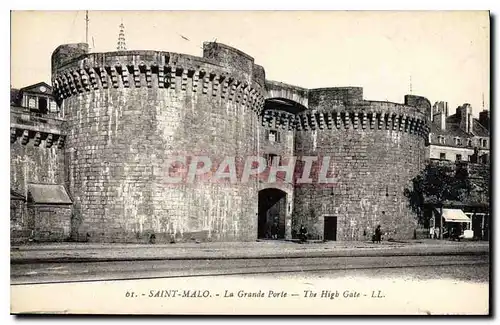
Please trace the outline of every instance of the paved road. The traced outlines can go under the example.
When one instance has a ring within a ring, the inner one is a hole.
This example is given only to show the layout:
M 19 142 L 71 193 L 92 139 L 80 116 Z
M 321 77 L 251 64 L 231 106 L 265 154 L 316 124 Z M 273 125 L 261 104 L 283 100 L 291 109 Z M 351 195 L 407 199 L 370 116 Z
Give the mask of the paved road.
M 350 257 L 355 256 L 362 257 L 385 256 L 460 255 L 489 254 L 489 244 L 485 242 L 456 242 L 429 240 L 427 241 L 416 241 L 405 243 L 393 242 L 384 242 L 380 244 L 373 244 L 369 242 L 340 242 L 310 243 L 303 245 L 282 241 L 250 242 L 246 243 L 240 242 L 221 243 L 217 242 L 196 244 L 192 243 L 181 243 L 169 245 L 99 244 L 88 243 L 80 244 L 65 243 L 59 244 L 44 244 L 16 246 L 11 248 L 11 264 L 55 263 L 82 262 L 110 262 L 144 260 L 165 260 L 246 259 L 250 258 L 261 259 L 312 257 Z
M 107 280 L 142 279 L 223 275 L 237 275 L 250 276 L 270 274 L 292 274 L 317 273 L 340 274 L 344 275 L 358 272 L 377 272 L 382 275 L 388 273 L 407 274 L 412 273 L 415 277 L 422 273 L 427 279 L 429 273 L 437 277 L 444 275 L 452 278 L 456 277 L 466 280 L 488 281 L 489 259 L 488 255 L 409 256 L 347 257 L 324 257 L 264 259 L 253 258 L 249 259 L 195 260 L 154 260 L 74 263 L 51 263 L 11 264 L 11 283 L 16 284 L 69 282 Z M 439 271 L 439 267 L 446 271 Z

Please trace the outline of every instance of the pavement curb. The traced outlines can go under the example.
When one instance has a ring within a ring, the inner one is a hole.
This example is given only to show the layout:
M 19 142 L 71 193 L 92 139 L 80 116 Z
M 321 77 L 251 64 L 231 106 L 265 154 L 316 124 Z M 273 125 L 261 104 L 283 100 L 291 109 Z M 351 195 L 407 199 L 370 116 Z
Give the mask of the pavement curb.
M 310 252 L 307 254 L 302 253 L 296 254 L 266 255 L 254 255 L 244 256 L 240 255 L 228 256 L 181 256 L 159 257 L 112 257 L 108 258 L 94 257 L 68 257 L 28 258 L 11 258 L 10 265 L 28 264 L 57 263 L 88 263 L 142 261 L 156 261 L 179 260 L 223 260 L 262 259 L 283 259 L 306 258 L 365 257 L 380 257 L 403 256 L 482 256 L 490 254 L 489 250 L 477 250 L 475 251 L 449 251 L 427 252 L 363 252 L 355 253 L 351 252 L 319 253 Z

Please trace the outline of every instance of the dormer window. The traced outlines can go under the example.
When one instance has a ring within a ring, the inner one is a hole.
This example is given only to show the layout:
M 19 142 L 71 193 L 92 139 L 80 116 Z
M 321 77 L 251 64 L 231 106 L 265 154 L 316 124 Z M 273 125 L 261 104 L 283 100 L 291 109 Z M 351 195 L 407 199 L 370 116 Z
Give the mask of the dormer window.
M 57 104 L 52 95 L 52 89 L 48 84 L 42 83 L 37 84 L 22 88 L 19 90 L 18 95 L 19 101 L 15 104 L 28 109 L 32 114 L 41 115 L 47 114 L 48 112 L 52 112 L 56 113 L 60 110 L 58 109 Z
M 438 136 L 438 143 L 443 144 L 445 144 L 445 140 L 444 136 L 440 136 L 442 135 Z
M 481 141 L 482 147 L 486 148 L 487 146 L 487 140 L 486 139 L 482 139 Z
M 468 147 L 472 147 L 472 139 L 468 139 L 467 141 L 467 145 Z
M 457 137 L 454 138 L 455 142 L 455 145 L 459 146 L 463 145 L 462 144 L 461 138 Z

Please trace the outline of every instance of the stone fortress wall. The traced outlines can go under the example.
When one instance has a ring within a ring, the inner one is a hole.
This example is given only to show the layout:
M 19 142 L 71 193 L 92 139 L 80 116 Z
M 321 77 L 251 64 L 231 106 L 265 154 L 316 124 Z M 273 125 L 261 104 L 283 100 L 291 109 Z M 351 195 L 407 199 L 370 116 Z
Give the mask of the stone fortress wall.
M 265 79 L 264 68 L 254 63 L 254 59 L 241 51 L 225 45 L 211 42 L 203 45 L 203 57 L 161 51 L 123 51 L 103 53 L 89 53 L 87 44 L 69 44 L 58 47 L 52 55 L 53 91 L 62 110 L 61 150 L 64 154 L 64 183 L 73 201 L 72 238 L 76 240 L 112 242 L 148 242 L 153 234 L 156 241 L 167 242 L 175 240 L 250 241 L 258 238 L 259 191 L 275 187 L 287 196 L 281 205 L 284 210 L 284 238 L 291 238 L 293 231 L 304 223 L 313 238 L 323 239 L 324 220 L 329 216 L 337 217 L 337 240 L 362 240 L 379 222 L 392 238 L 411 238 L 417 222 L 403 195 L 404 187 L 424 167 L 424 148 L 429 131 L 427 114 L 429 101 L 422 97 L 407 95 L 404 104 L 363 100 L 363 88 L 351 87 L 307 89 Z M 244 157 L 267 154 L 287 156 L 330 156 L 336 182 L 331 186 L 316 184 L 263 184 L 256 180 L 247 183 L 219 184 L 204 182 L 169 184 L 166 179 L 170 165 L 168 159 L 174 156 Z M 267 135 L 270 130 L 280 132 L 280 142 L 270 143 Z

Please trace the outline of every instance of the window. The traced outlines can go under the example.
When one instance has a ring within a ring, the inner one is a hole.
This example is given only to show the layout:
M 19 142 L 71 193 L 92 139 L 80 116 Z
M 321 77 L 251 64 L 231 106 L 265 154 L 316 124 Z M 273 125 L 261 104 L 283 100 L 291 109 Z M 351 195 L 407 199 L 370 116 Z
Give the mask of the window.
M 446 153 L 440 153 L 440 159 L 442 160 L 446 160 Z
M 468 161 L 471 162 L 472 162 L 473 159 L 472 158 L 473 156 L 472 155 L 468 155 Z
M 28 107 L 31 108 L 36 108 L 36 102 L 34 98 L 29 98 L 28 103 Z
M 467 145 L 468 147 L 472 147 L 472 139 L 468 139 L 467 141 Z
M 280 142 L 279 136 L 279 132 L 275 130 L 269 130 L 268 133 L 268 141 L 271 142 Z
M 487 147 L 487 140 L 486 139 L 482 139 L 481 141 L 482 143 L 482 147 Z
M 455 143 L 455 145 L 460 146 L 462 145 L 462 142 L 460 138 L 456 137 L 455 139 L 454 137 Z
M 461 161 L 462 159 L 462 155 L 461 154 L 457 154 L 456 157 L 456 161 Z
M 57 105 L 54 101 L 50 101 L 50 112 L 57 112 Z
M 480 160 L 482 164 L 487 164 L 488 162 L 488 156 L 489 155 L 485 154 L 481 156 L 480 159 Z
M 270 167 L 272 166 L 272 161 L 278 156 L 275 154 L 267 154 L 267 166 Z
M 445 144 L 445 141 L 444 136 L 438 136 L 438 142 L 441 144 Z

